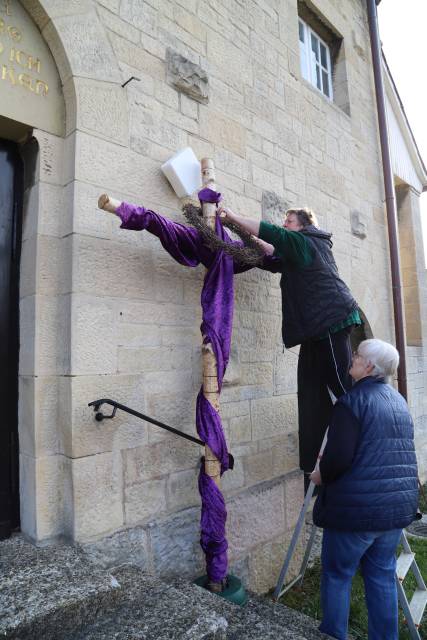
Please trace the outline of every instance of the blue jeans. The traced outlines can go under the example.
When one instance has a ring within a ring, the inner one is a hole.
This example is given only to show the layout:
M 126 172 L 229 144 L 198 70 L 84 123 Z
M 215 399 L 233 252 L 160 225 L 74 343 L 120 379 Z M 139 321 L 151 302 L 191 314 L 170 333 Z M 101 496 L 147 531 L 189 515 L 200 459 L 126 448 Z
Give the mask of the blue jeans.
M 398 640 L 398 627 L 397 594 L 395 578 L 396 560 L 396 550 L 401 534 L 401 529 L 382 532 L 347 532 L 324 528 L 322 550 L 322 566 L 321 597 L 323 617 L 319 630 L 339 640 L 346 640 L 347 636 L 352 579 L 360 563 L 365 587 L 365 598 L 368 611 L 368 640 Z

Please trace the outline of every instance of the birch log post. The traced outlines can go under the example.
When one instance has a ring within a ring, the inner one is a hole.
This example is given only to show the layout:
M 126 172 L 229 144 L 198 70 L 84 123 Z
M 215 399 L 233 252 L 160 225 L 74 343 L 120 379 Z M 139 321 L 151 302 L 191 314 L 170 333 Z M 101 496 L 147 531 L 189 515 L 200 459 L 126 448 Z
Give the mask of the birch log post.
M 121 201 L 111 198 L 106 194 L 102 194 L 98 200 L 98 208 L 111 213 L 115 214 L 117 209 L 121 205 Z
M 203 432 L 202 439 L 205 443 L 204 466 L 199 475 L 199 488 L 202 500 L 201 531 L 201 545 L 205 553 L 208 578 L 206 588 L 219 594 L 226 587 L 227 555 L 227 544 L 225 533 L 226 509 L 220 487 L 221 471 L 229 468 L 229 459 L 219 414 L 219 405 L 220 383 L 218 376 L 219 361 L 213 346 L 213 337 L 211 329 L 213 310 L 203 307 L 203 324 L 202 361 L 203 375 L 202 386 L 198 395 L 196 423 L 199 432 Z M 227 262 L 224 276 L 221 270 L 221 278 L 212 277 L 211 266 L 207 268 L 203 289 L 213 287 L 218 294 L 220 303 L 214 323 L 221 337 L 223 326 L 228 327 L 223 336 L 225 349 L 219 349 L 228 361 L 230 313 L 230 292 L 232 288 L 233 268 Z M 211 159 L 202 159 L 201 168 L 203 187 L 217 196 L 213 163 Z M 216 218 L 216 204 L 201 200 L 204 223 L 217 233 Z M 104 210 L 119 215 L 118 210 L 121 205 L 131 207 L 104 194 L 99 197 L 98 206 Z M 170 238 L 166 243 L 168 224 L 173 226 L 172 222 L 163 219 L 162 232 L 151 231 L 161 239 L 165 233 L 163 246 L 176 258 L 169 249 Z M 162 218 L 157 214 L 142 208 L 137 216 L 146 215 Z M 194 267 L 198 264 L 193 257 L 192 261 L 178 260 L 183 264 Z M 188 233 L 194 237 L 195 230 L 190 227 Z M 205 313 L 211 320 L 205 325 Z M 214 453 L 211 447 L 216 447 Z M 147 228 L 142 224 L 141 229 Z
M 215 355 L 213 351 L 211 343 L 202 345 L 203 392 L 205 397 L 219 414 L 219 391 L 217 373 L 217 365 Z M 219 461 L 215 456 L 209 446 L 205 444 L 205 473 L 210 476 L 218 487 L 220 487 L 220 476 L 221 466 Z M 204 187 L 216 190 L 214 170 L 214 165 L 212 159 L 204 158 L 201 162 L 202 181 Z M 101 209 L 111 213 L 115 213 L 121 202 L 108 196 L 107 194 L 102 194 L 98 200 L 98 207 Z M 203 217 L 208 225 L 215 230 L 216 210 L 216 204 L 204 202 L 202 206 Z
M 219 390 L 217 372 L 217 364 L 215 355 L 213 351 L 211 343 L 202 345 L 203 394 L 219 414 Z M 209 446 L 205 445 L 205 473 L 213 479 L 216 485 L 220 488 L 221 467 L 220 463 L 211 450 Z M 201 168 L 203 188 L 209 188 L 216 192 L 214 168 L 214 164 L 212 160 L 204 157 L 201 161 Z M 216 213 L 216 203 L 202 202 L 202 211 L 203 217 L 206 223 L 210 228 L 215 229 Z

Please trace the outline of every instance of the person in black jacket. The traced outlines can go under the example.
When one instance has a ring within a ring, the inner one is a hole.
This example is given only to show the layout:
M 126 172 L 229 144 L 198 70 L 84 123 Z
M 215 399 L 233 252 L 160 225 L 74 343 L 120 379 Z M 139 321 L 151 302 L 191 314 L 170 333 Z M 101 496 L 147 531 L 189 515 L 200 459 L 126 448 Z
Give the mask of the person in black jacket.
M 337 398 L 351 388 L 352 381 L 348 372 L 351 361 L 350 333 L 353 326 L 361 323 L 357 304 L 345 283 L 341 280 L 332 252 L 331 234 L 319 229 L 315 215 L 310 209 L 289 209 L 286 213 L 283 227 L 238 216 L 229 209 L 220 206 L 219 212 L 222 217 L 258 237 L 266 253 L 273 254 L 280 260 L 282 300 L 282 338 L 286 349 L 301 344 L 298 359 L 298 403 L 300 468 L 305 471 L 306 487 L 308 486 L 308 475 L 314 468 L 333 406 L 329 390 Z
M 396 551 L 402 529 L 417 518 L 418 486 L 413 423 L 405 399 L 386 382 L 387 377 L 395 375 L 399 360 L 398 352 L 392 345 L 376 339 L 362 341 L 353 357 L 350 373 L 355 382 L 351 390 L 340 398 L 333 408 L 326 446 L 317 471 L 311 473 L 311 479 L 321 488 L 314 507 L 313 520 L 316 525 L 323 528 L 321 597 L 323 614 L 320 630 L 339 640 L 346 640 L 352 579 L 360 563 L 365 586 L 365 593 L 368 612 L 368 640 L 398 640 L 397 594 L 395 581 Z

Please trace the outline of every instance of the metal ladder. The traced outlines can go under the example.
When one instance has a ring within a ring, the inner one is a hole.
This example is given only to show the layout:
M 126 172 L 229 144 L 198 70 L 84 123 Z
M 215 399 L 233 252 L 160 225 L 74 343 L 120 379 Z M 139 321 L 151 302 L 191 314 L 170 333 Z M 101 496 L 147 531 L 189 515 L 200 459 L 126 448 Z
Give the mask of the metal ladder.
M 310 481 L 298 519 L 291 540 L 279 577 L 273 596 L 273 600 L 277 600 L 293 586 L 303 580 L 310 556 L 317 528 L 313 523 L 309 540 L 306 548 L 301 566 L 298 575 L 288 584 L 283 587 L 295 549 L 305 521 L 305 517 L 311 501 L 316 484 Z M 315 469 L 317 470 L 327 441 L 328 429 L 327 429 L 323 439 L 321 447 L 316 464 Z
M 419 631 L 419 626 L 427 604 L 427 589 L 416 562 L 415 555 L 411 550 L 405 531 L 403 531 L 400 541 L 404 549 L 399 556 L 397 561 L 396 574 L 396 580 L 398 596 L 401 607 L 407 623 L 411 638 L 414 640 L 422 640 Z M 413 574 L 417 583 L 417 587 L 412 597 L 409 602 L 403 587 L 403 582 L 409 571 Z
M 276 601 L 293 586 L 297 584 L 303 580 L 314 542 L 317 527 L 313 524 L 309 540 L 304 555 L 300 570 L 296 578 L 283 587 L 296 546 L 304 524 L 307 511 L 310 505 L 314 490 L 316 485 L 310 481 L 291 541 L 283 564 L 275 590 L 272 598 Z M 320 461 L 327 442 L 329 427 L 327 427 L 324 435 L 319 453 L 316 461 L 315 470 L 319 468 Z M 335 404 L 337 399 L 329 387 L 328 390 L 332 403 Z
M 305 517 L 312 497 L 315 486 L 313 482 L 310 482 L 298 520 L 288 549 L 285 558 L 278 580 L 273 596 L 273 599 L 276 601 L 291 588 L 303 580 L 316 534 L 317 527 L 313 524 L 310 536 L 304 555 L 298 575 L 290 582 L 283 587 L 295 549 L 305 521 Z

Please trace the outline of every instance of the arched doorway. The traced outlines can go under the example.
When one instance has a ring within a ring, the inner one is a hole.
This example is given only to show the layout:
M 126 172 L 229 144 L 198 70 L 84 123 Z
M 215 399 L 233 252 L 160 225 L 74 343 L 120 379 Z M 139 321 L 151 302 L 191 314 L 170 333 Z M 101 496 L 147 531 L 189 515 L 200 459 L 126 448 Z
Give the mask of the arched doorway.
M 21 260 L 19 294 L 19 368 L 14 375 L 15 384 L 18 376 L 19 392 L 13 410 L 19 417 L 19 484 L 21 527 L 26 536 L 35 541 L 74 536 L 76 491 L 73 482 L 73 446 L 71 396 L 71 326 L 75 296 L 71 288 L 73 230 L 76 220 L 74 204 L 79 187 L 85 189 L 89 171 L 85 173 L 80 183 L 76 174 L 77 139 L 85 125 L 89 126 L 89 133 L 80 136 L 93 144 L 98 141 L 102 118 L 95 118 L 96 135 L 92 138 L 90 128 L 93 123 L 93 105 L 98 106 L 101 100 L 87 100 L 88 92 L 99 89 L 114 90 L 125 107 L 126 99 L 121 86 L 121 74 L 93 3 L 76 2 L 64 7 L 42 0 L 9 0 L 0 3 L 0 138 L 8 139 L 23 160 L 23 184 Z M 85 105 L 90 116 L 89 120 L 82 118 Z M 93 175 L 89 181 L 98 184 Z
M 33 136 L 43 131 L 52 136 L 63 136 L 65 131 L 65 108 L 60 78 L 54 59 L 38 28 L 19 1 L 9 0 L 0 5 L 0 254 L 0 404 L 2 411 L 0 430 L 0 538 L 7 537 L 20 526 L 20 497 L 26 492 L 20 491 L 20 471 L 23 450 L 27 453 L 34 435 L 22 429 L 21 419 L 31 400 L 21 383 L 22 375 L 20 356 L 30 342 L 34 343 L 35 319 L 33 314 L 32 325 L 19 313 L 29 300 L 28 279 L 36 279 L 37 267 L 37 245 L 34 239 L 37 235 L 38 213 L 35 196 L 38 173 L 37 165 L 39 145 Z M 24 471 L 28 484 L 34 486 L 34 480 Z M 33 188 L 33 198 L 28 197 Z
M 18 145 L 12 142 L 0 139 L 0 302 L 0 404 L 2 412 L 2 418 L 0 426 L 0 539 L 7 537 L 19 526 L 19 470 L 18 443 L 18 361 L 19 339 L 19 275 L 23 187 L 23 164 Z

